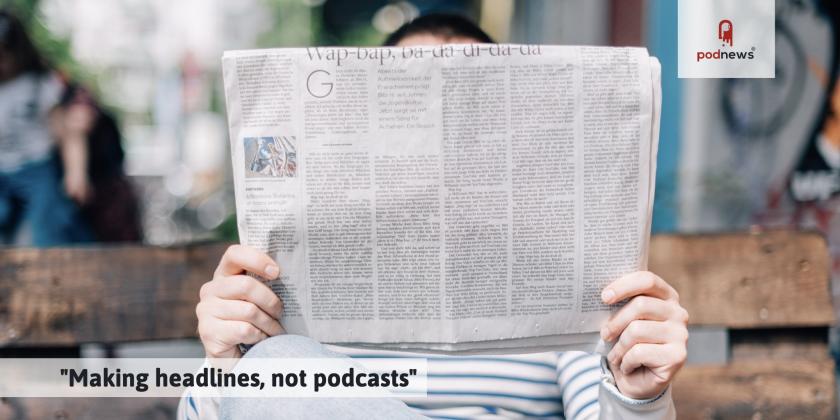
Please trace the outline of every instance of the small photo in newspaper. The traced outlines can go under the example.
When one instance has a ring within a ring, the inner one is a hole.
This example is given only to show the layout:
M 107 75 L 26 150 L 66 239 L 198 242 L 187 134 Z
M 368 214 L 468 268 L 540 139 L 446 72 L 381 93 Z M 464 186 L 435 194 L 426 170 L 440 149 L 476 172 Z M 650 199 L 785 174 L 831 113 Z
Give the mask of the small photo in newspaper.
M 295 136 L 276 136 L 274 137 L 247 137 L 243 139 L 244 144 L 245 172 L 246 178 L 291 178 L 297 176 L 297 164 L 296 141 Z

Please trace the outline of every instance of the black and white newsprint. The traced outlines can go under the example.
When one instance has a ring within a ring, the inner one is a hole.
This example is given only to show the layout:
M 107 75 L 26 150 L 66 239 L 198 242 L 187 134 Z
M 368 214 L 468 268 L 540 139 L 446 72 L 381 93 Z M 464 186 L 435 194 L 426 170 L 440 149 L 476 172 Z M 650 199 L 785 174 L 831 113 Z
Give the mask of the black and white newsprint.
M 268 252 L 281 265 L 281 277 L 270 284 L 286 304 L 282 321 L 288 332 L 305 335 L 326 343 L 422 351 L 489 353 L 595 348 L 600 326 L 613 309 L 600 303 L 600 290 L 621 275 L 646 268 L 661 104 L 659 62 L 641 48 L 469 44 L 396 48 L 332 47 L 234 51 L 224 53 L 223 68 L 230 132 L 240 242 Z

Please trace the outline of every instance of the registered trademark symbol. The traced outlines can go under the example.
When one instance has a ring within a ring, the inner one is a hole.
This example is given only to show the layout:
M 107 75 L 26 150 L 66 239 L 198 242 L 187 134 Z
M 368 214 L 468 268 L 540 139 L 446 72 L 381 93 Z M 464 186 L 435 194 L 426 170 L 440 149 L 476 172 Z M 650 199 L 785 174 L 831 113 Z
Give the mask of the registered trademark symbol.
M 751 49 L 752 51 L 756 51 L 756 47 L 753 46 Z

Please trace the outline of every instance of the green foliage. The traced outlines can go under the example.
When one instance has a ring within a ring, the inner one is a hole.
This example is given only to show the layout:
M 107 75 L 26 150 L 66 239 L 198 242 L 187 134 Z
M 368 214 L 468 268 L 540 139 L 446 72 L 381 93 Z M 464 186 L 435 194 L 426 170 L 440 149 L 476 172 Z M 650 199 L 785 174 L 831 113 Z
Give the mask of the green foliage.
M 238 230 L 237 228 L 236 213 L 230 215 L 218 226 L 214 229 L 213 236 L 218 240 L 229 242 L 239 242 Z
M 39 0 L 0 0 L 0 9 L 9 10 L 25 22 L 29 21 L 32 18 L 39 3 Z
M 257 48 L 296 47 L 306 46 L 310 44 L 314 34 L 320 31 L 319 20 L 313 18 L 318 8 L 309 7 L 300 0 L 264 0 L 267 7 L 271 12 L 273 25 L 269 30 L 260 36 L 257 42 Z
M 364 25 L 366 26 L 357 27 L 347 33 L 344 38 L 332 44 L 339 45 L 362 46 L 376 46 L 381 45 L 384 41 L 386 36 L 370 25 Z
M 362 25 L 350 31 L 342 37 L 336 37 L 329 33 L 323 26 L 323 6 L 309 6 L 300 0 L 264 0 L 267 7 L 271 10 L 273 25 L 268 31 L 260 36 L 256 48 L 301 47 L 316 45 L 380 45 L 386 36 L 375 30 L 371 25 Z
M 0 0 L 0 9 L 9 10 L 19 18 L 26 28 L 35 46 L 50 66 L 62 72 L 75 81 L 81 83 L 90 88 L 95 80 L 92 74 L 73 58 L 69 40 L 57 36 L 46 27 L 39 12 L 40 0 Z

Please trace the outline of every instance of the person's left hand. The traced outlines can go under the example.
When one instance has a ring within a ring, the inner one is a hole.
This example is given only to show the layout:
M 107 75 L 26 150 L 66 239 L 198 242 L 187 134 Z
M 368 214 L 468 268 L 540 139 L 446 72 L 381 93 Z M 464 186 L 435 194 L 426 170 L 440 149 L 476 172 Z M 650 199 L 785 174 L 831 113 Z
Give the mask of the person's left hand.
M 64 166 L 64 188 L 66 193 L 72 200 L 81 205 L 85 204 L 92 198 L 93 190 L 87 173 L 89 156 L 88 143 L 87 138 L 94 125 L 98 114 L 95 108 L 80 100 L 66 106 L 56 109 L 52 118 L 58 119 L 55 127 L 56 134 L 60 141 Z
M 67 171 L 63 180 L 64 188 L 67 196 L 80 205 L 86 204 L 92 197 L 93 191 L 88 177 L 86 173 L 81 171 Z
M 607 304 L 614 304 L 626 299 L 630 299 L 622 308 L 613 314 L 601 330 L 601 336 L 605 341 L 614 342 L 614 346 L 606 357 L 616 381 L 616 386 L 623 395 L 636 399 L 646 399 L 656 397 L 664 391 L 685 362 L 687 353 L 686 346 L 688 335 L 687 327 L 688 313 L 680 304 L 677 292 L 665 281 L 653 273 L 640 271 L 625 276 L 615 281 L 602 291 L 602 301 Z

